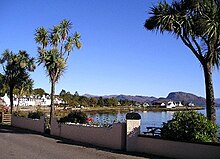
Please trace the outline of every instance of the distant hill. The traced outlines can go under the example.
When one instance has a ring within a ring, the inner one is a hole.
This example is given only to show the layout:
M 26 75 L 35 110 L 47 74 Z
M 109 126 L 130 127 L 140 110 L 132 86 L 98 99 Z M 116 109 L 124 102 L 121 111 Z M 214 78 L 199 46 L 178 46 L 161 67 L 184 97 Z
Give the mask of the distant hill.
M 88 98 L 94 98 L 92 97 L 97 98 L 99 97 L 99 96 L 88 94 L 85 94 L 81 96 L 84 96 Z
M 193 103 L 196 105 L 201 106 L 205 106 L 206 104 L 206 99 L 202 97 L 200 97 L 190 93 L 180 92 L 172 92 L 168 94 L 167 99 L 170 99 L 174 101 L 184 101 L 186 103 L 192 102 Z
M 170 99 L 164 98 L 160 97 L 162 98 L 159 98 L 151 102 L 151 104 L 156 105 L 160 105 L 162 103 L 166 103 L 170 101 Z
M 216 98 L 215 101 L 216 105 L 219 106 L 220 106 L 220 98 Z
M 150 96 L 152 97 L 145 96 L 138 96 L 124 95 L 119 95 L 115 97 L 119 100 L 126 100 L 135 101 L 141 103 L 146 103 L 144 102 L 150 103 L 154 100 L 158 98 L 154 97 Z
M 124 100 L 135 101 L 140 103 L 144 103 L 146 102 L 150 104 L 155 103 L 168 102 L 166 101 L 172 100 L 177 102 L 182 101 L 184 101 L 184 103 L 188 103 L 191 102 L 195 104 L 196 105 L 200 106 L 204 106 L 206 105 L 206 101 L 204 97 L 200 97 L 195 95 L 191 93 L 181 92 L 170 92 L 166 98 L 158 98 L 151 96 L 152 97 L 146 96 L 142 96 L 138 95 L 134 96 L 130 95 L 124 95 L 122 94 L 118 95 L 114 95 L 96 96 L 88 94 L 82 95 L 89 98 L 94 97 L 98 99 L 99 97 L 106 98 L 111 98 L 113 97 L 118 99 L 119 100 Z M 214 100 L 217 106 L 220 106 L 220 98 L 218 98 Z
M 124 100 L 135 101 L 141 103 L 146 103 L 144 102 L 150 103 L 158 98 L 154 97 L 143 96 L 135 95 L 137 96 L 127 95 L 121 95 L 123 94 L 119 95 L 109 95 L 101 96 L 97 96 L 86 94 L 82 96 L 85 96 L 89 98 L 93 97 L 97 98 L 101 97 L 104 98 L 111 98 L 113 97 L 119 100 Z

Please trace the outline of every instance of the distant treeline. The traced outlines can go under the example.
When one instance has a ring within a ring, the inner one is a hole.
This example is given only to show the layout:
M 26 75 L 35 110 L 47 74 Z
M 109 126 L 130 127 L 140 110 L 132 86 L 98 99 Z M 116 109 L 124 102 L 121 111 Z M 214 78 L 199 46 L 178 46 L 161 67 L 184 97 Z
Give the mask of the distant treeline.
M 111 98 L 95 97 L 91 97 L 89 98 L 84 96 L 80 96 L 77 91 L 73 94 L 69 93 L 71 92 L 67 92 L 64 90 L 62 90 L 59 95 L 67 104 L 68 106 L 75 107 L 79 106 L 88 107 L 97 107 L 97 106 L 101 107 L 106 106 L 106 107 L 117 106 L 126 106 L 135 105 L 136 102 L 135 101 L 123 100 L 118 100 L 118 99 L 113 97 Z

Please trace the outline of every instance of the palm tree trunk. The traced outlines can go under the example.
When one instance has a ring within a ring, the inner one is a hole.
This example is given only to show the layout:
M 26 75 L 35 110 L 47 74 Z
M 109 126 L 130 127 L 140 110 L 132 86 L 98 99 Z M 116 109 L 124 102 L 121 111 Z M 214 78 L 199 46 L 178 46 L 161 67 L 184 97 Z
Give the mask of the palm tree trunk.
M 19 93 L 18 98 L 17 110 L 15 111 L 19 111 L 19 107 L 21 96 L 23 93 L 23 89 L 22 87 Z
M 10 85 L 12 86 L 9 86 L 9 95 L 10 101 L 11 113 L 12 115 L 13 109 L 13 92 L 14 86 Z
M 19 111 L 19 107 L 20 101 L 21 96 L 19 94 L 18 98 L 18 102 L 16 111 Z
M 215 109 L 214 96 L 214 92 L 212 78 L 212 68 L 210 64 L 208 63 L 204 64 L 203 65 L 205 81 L 206 97 L 206 110 L 207 118 L 214 123 L 216 123 L 216 114 Z
M 51 83 L 51 106 L 50 115 L 50 119 L 49 123 L 51 124 L 51 121 L 54 116 L 55 116 L 55 112 L 54 101 L 55 87 L 55 83 L 53 80 Z

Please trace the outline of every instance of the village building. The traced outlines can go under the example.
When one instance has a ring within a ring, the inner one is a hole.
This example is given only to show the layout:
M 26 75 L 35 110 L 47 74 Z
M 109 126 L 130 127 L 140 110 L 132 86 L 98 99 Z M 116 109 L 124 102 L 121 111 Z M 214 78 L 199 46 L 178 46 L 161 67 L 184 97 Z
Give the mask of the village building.
M 5 106 L 9 106 L 10 104 L 10 100 L 8 96 L 7 95 L 6 93 L 3 97 L 0 98 L 3 100 L 3 101 L 5 105 Z
M 184 106 L 181 101 L 177 102 L 176 101 L 176 106 Z
M 161 103 L 160 106 L 165 107 L 167 105 L 165 103 Z
M 44 94 L 41 98 L 41 96 L 23 96 L 19 97 L 15 95 L 14 94 L 13 101 L 13 106 L 19 106 L 17 105 L 22 106 L 49 106 L 51 103 L 51 99 L 49 95 L 45 96 Z M 6 93 L 3 98 L 2 96 L 1 98 L 6 106 L 9 106 L 10 104 L 10 100 Z M 55 97 L 54 102 L 54 104 L 58 104 L 57 105 L 61 104 L 65 104 L 65 103 L 62 98 Z
M 191 102 L 187 105 L 190 106 L 196 106 Z
M 148 107 L 149 105 L 149 103 L 145 102 L 144 104 L 143 102 L 143 107 Z
M 139 103 L 137 102 L 136 101 L 135 106 L 141 108 L 143 106 Z
M 176 106 L 176 105 L 173 101 L 169 101 L 166 106 L 166 108 L 175 108 Z

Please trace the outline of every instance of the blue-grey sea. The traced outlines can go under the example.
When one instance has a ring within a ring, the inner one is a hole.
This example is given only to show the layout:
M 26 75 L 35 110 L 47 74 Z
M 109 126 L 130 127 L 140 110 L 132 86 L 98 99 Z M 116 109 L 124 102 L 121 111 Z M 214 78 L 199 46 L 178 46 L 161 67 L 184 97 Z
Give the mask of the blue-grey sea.
M 146 131 L 146 127 L 152 126 L 155 127 L 161 127 L 163 122 L 166 122 L 171 119 L 174 113 L 174 111 L 162 111 L 158 112 L 150 111 L 140 111 L 136 113 L 139 113 L 141 116 L 141 132 L 142 132 Z M 90 117 L 93 118 L 94 122 L 105 124 L 111 124 L 114 122 L 124 122 L 125 120 L 126 113 L 122 113 L 119 111 L 116 113 L 105 113 L 87 114 L 89 118 Z M 217 124 L 220 128 L 220 107 L 216 107 L 216 112 Z M 203 114 L 206 115 L 206 109 L 202 109 L 204 110 L 199 110 L 197 111 Z

